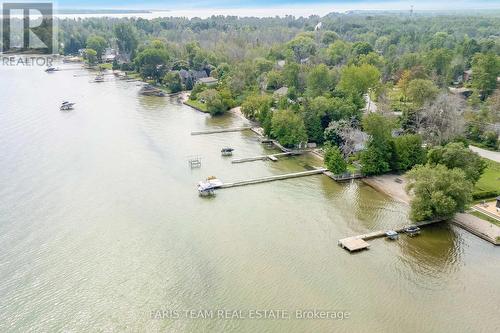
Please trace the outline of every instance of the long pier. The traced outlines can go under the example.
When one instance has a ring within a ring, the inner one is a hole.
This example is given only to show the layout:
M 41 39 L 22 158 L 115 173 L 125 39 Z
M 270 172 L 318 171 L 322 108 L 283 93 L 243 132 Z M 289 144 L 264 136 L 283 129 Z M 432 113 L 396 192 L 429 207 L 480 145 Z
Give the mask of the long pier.
M 191 132 L 191 135 L 198 135 L 213 134 L 217 133 L 234 132 L 242 131 L 251 129 L 251 126 L 248 126 L 244 127 L 226 128 L 216 129 L 210 130 L 196 131 Z
M 256 184 L 274 181 L 301 177 L 313 175 L 322 174 L 327 169 L 323 168 L 317 168 L 317 169 L 299 172 L 292 173 L 265 177 L 253 179 L 221 184 L 221 185 L 217 187 L 221 189 L 228 188 Z
M 235 164 L 261 160 L 265 160 L 278 161 L 277 157 L 284 156 L 299 155 L 302 153 L 300 152 L 286 152 L 284 153 L 280 153 L 268 155 L 262 155 L 253 157 L 236 159 L 232 160 L 231 162 Z
M 386 236 L 386 230 L 380 230 L 360 235 L 345 238 L 338 241 L 338 245 L 350 251 L 355 251 L 367 248 L 370 245 L 365 241 L 369 240 L 384 237 Z M 442 219 L 433 220 L 418 222 L 412 224 L 421 227 L 426 226 L 432 224 L 443 221 Z M 401 233 L 409 226 L 407 225 L 391 230 Z

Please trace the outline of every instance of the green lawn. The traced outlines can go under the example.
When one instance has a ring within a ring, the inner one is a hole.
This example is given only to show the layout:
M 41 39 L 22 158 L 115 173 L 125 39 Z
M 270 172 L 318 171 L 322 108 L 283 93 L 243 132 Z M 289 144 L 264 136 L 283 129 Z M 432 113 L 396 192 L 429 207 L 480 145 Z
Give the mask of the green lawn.
M 500 227 L 500 221 L 497 220 L 487 215 L 477 211 L 472 211 L 471 214 L 475 216 L 491 223 Z
M 497 195 L 500 195 L 500 163 L 495 162 L 490 160 L 486 160 L 488 165 L 483 174 L 475 186 L 475 192 L 497 192 Z M 491 197 L 495 197 L 495 194 L 492 194 Z
M 189 99 L 184 103 L 200 111 L 204 112 L 208 112 L 206 104 L 202 103 L 200 101 L 196 100 L 193 100 Z
M 112 69 L 112 64 L 110 63 L 102 63 L 104 64 L 100 64 L 99 67 L 99 68 L 103 69 L 107 69 L 110 70 Z

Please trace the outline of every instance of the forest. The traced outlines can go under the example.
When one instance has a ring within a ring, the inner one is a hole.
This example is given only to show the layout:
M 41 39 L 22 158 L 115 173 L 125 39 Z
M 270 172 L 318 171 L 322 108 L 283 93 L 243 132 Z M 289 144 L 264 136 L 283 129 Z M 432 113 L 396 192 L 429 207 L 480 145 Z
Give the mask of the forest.
M 412 207 L 414 219 L 420 220 L 436 216 L 450 216 L 455 211 L 463 209 L 473 196 L 473 189 L 486 165 L 465 147 L 470 144 L 493 150 L 499 150 L 500 113 L 500 11 L 487 13 L 409 13 L 397 12 L 330 14 L 323 16 L 300 17 L 246 18 L 214 16 L 207 19 L 159 18 L 153 20 L 116 18 L 69 19 L 59 20 L 61 52 L 66 55 L 81 54 L 91 64 L 102 62 L 106 48 L 116 49 L 120 55 L 113 61 L 113 68 L 136 73 L 148 82 L 171 92 L 191 89 L 190 103 L 216 117 L 239 105 L 246 118 L 259 122 L 267 135 L 292 148 L 311 142 L 323 148 L 326 165 L 335 173 L 344 173 L 351 167 L 360 168 L 365 175 L 375 175 L 392 171 L 403 172 L 412 169 L 408 176 L 415 181 L 409 187 L 416 193 L 423 193 Z M 440 180 L 428 185 L 440 196 L 426 197 L 428 186 L 421 190 L 425 178 Z M 203 77 L 215 78 L 216 84 L 203 84 Z M 498 195 L 496 191 L 490 191 L 482 197 Z

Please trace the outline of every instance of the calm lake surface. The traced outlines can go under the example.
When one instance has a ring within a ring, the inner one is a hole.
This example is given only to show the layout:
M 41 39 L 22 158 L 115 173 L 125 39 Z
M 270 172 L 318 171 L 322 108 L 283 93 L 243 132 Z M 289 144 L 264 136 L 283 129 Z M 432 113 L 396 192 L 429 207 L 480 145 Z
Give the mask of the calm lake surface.
M 198 197 L 195 184 L 211 174 L 227 182 L 303 170 L 321 162 L 312 157 L 282 159 L 276 163 L 260 161 L 233 165 L 230 158 L 222 158 L 219 151 L 224 145 L 236 148 L 234 158 L 266 154 L 266 150 L 251 132 L 191 136 L 190 131 L 242 125 L 246 122 L 233 114 L 214 119 L 179 103 L 175 98 L 139 97 L 137 83 L 117 81 L 110 75 L 104 83 L 89 83 L 92 77 L 75 65 L 60 66 L 66 70 L 47 75 L 41 68 L 0 68 L 0 332 L 385 332 L 492 332 L 500 330 L 500 249 L 454 226 L 443 225 L 426 228 L 420 237 L 392 242 L 381 239 L 371 241 L 371 250 L 352 255 L 336 246 L 340 238 L 407 223 L 407 207 L 390 199 L 358 181 L 340 185 L 322 175 L 222 190 L 212 200 Z M 289 310 L 292 320 L 210 319 L 176 319 L 151 319 L 152 310 Z M 312 309 L 351 312 L 347 320 L 293 320 L 294 310 Z M 190 170 L 187 160 L 190 155 L 202 156 L 202 168 Z M 59 112 L 59 106 L 64 99 L 77 102 L 75 111 Z

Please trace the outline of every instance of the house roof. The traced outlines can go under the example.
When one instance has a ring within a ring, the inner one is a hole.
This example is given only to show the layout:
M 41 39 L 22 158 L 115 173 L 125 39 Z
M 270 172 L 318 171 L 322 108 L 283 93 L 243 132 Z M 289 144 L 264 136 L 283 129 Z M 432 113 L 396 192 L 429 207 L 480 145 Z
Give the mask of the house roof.
M 280 88 L 276 90 L 275 90 L 273 94 L 279 96 L 283 96 L 287 95 L 288 91 L 288 87 L 285 86 Z
M 216 83 L 219 81 L 215 78 L 211 77 L 207 77 L 203 78 L 199 78 L 198 80 L 199 82 L 207 84 L 212 83 Z
M 208 76 L 206 72 L 207 71 L 201 70 L 199 71 L 191 71 L 191 73 L 192 77 L 196 79 L 205 78 Z

